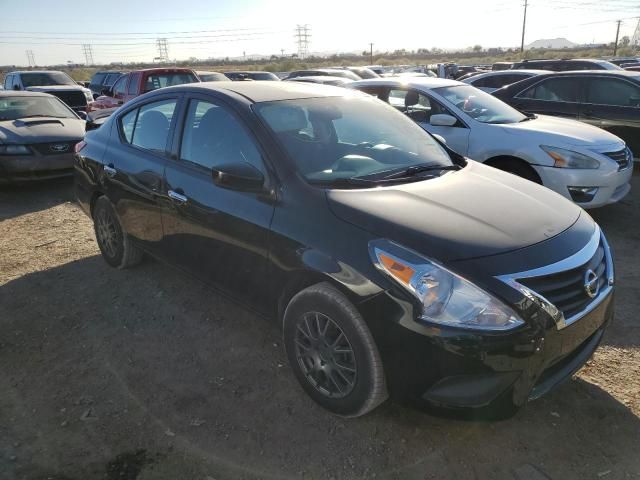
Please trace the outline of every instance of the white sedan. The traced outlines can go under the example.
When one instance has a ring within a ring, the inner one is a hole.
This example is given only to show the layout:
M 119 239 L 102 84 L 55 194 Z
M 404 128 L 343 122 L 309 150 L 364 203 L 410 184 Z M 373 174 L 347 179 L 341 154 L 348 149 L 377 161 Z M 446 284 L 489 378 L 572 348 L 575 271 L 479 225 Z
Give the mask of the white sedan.
M 621 139 L 601 129 L 577 121 L 541 115 L 525 115 L 496 98 L 474 87 L 458 81 L 430 78 L 406 79 L 375 79 L 353 82 L 347 86 L 374 95 L 395 107 L 413 119 L 428 132 L 441 136 L 450 148 L 459 154 L 520 176 L 544 185 L 585 208 L 594 208 L 619 201 L 629 192 L 633 165 L 631 152 Z

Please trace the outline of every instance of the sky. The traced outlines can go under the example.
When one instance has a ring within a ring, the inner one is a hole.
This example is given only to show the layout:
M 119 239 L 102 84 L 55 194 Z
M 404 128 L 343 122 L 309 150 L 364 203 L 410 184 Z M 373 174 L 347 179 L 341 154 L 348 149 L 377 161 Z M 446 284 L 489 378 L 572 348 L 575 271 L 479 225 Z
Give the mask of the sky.
M 514 47 L 520 44 L 524 0 L 399 0 L 394 2 L 374 0 L 323 0 L 311 2 L 288 0 L 275 1 L 259 0 L 113 0 L 98 3 L 72 0 L 0 0 L 0 65 L 28 65 L 26 50 L 32 50 L 37 65 L 85 63 L 83 44 L 90 45 L 94 63 L 153 61 L 158 55 L 156 38 L 167 38 L 169 58 L 181 60 L 195 57 L 199 59 L 295 53 L 297 49 L 294 33 L 297 25 L 309 24 L 310 52 L 344 52 L 369 50 L 369 42 L 374 42 L 374 51 L 426 48 L 462 49 L 478 44 L 484 47 Z M 525 44 L 543 38 L 564 37 L 576 43 L 609 43 L 615 39 L 616 19 L 623 19 L 620 36 L 632 36 L 640 14 L 640 0 L 529 0 Z

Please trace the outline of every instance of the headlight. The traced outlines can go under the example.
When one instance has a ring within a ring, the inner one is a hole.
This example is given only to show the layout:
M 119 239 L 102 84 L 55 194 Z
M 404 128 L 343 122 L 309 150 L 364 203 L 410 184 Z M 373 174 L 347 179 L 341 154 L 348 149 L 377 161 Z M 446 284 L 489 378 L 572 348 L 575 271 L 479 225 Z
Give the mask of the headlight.
M 0 155 L 27 155 L 32 153 L 28 147 L 24 145 L 0 145 Z
M 600 162 L 596 159 L 580 153 L 556 147 L 542 145 L 540 146 L 554 161 L 554 167 L 580 169 L 596 169 L 600 167 Z
M 429 322 L 461 328 L 498 331 L 510 330 L 524 323 L 513 310 L 491 295 L 465 279 L 430 260 L 387 240 L 377 240 L 370 243 L 370 254 L 375 265 L 382 271 L 414 295 L 422 304 L 421 318 Z

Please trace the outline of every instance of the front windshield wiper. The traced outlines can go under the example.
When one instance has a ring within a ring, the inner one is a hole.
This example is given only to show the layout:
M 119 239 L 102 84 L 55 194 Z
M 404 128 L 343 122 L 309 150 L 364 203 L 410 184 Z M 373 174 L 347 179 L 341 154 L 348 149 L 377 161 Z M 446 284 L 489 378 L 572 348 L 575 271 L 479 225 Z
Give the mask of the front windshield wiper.
M 404 167 L 399 170 L 393 171 L 379 179 L 382 180 L 386 180 L 412 177 L 422 173 L 432 171 L 437 171 L 458 170 L 462 167 L 459 165 L 449 165 L 427 164 L 425 165 L 416 165 L 408 167 Z
M 523 114 L 526 115 L 525 118 L 521 119 L 519 122 L 520 123 L 527 121 L 532 120 L 537 118 L 537 115 L 533 114 Z
M 375 181 L 356 177 L 345 177 L 347 178 L 324 179 L 316 179 L 308 180 L 310 184 L 314 185 L 323 186 L 333 187 L 338 188 L 344 188 L 363 187 L 363 188 L 375 186 L 379 183 Z

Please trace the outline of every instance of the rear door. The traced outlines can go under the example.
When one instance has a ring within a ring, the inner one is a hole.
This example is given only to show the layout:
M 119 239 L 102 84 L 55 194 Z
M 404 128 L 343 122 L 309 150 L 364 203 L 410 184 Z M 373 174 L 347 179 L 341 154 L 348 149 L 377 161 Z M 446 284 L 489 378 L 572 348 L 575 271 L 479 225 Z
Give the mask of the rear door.
M 152 251 L 158 250 L 162 240 L 161 207 L 161 196 L 165 163 L 167 162 L 180 97 L 176 95 L 155 97 L 147 103 L 122 112 L 114 123 L 111 138 L 104 155 L 104 170 L 107 181 L 107 195 L 115 206 L 125 230 L 145 248 Z
M 517 94 L 509 103 L 517 109 L 526 112 L 558 116 L 566 118 L 578 119 L 580 114 L 580 104 L 583 98 L 584 86 L 584 79 L 580 76 L 563 76 L 546 78 L 536 83 L 525 90 Z
M 218 165 L 234 163 L 249 163 L 264 174 L 268 185 L 270 176 L 264 160 L 264 153 L 258 141 L 241 117 L 227 105 L 211 97 L 194 95 L 189 98 L 180 127 L 176 133 L 175 160 L 167 163 L 165 173 L 165 194 L 171 201 L 163 211 L 164 238 L 163 256 L 221 290 L 259 309 L 268 291 L 266 283 L 269 230 L 275 205 L 266 194 L 223 188 L 213 183 L 212 168 Z
M 604 75 L 586 78 L 586 89 L 585 100 L 581 110 L 580 120 L 607 130 L 623 139 L 631 149 L 636 157 L 640 157 L 640 84 L 624 79 Z

